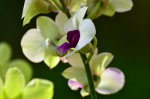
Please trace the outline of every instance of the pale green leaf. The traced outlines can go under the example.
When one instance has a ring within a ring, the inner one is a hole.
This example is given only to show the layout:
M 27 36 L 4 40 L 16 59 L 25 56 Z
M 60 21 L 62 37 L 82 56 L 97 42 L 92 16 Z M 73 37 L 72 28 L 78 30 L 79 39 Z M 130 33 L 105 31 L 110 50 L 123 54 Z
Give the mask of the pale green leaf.
M 53 67 L 57 66 L 58 62 L 59 64 L 60 58 L 57 53 L 56 50 L 56 48 L 52 46 L 48 47 L 50 48 L 47 47 L 45 51 L 45 54 L 44 61 L 48 66 L 50 69 L 55 68 Z
M 27 82 L 31 79 L 32 75 L 33 72 L 30 64 L 26 61 L 21 59 L 16 59 L 18 60 L 14 60 L 9 63 L 9 67 L 16 67 L 20 69 L 24 75 L 26 82 Z
M 113 16 L 115 14 L 115 10 L 113 6 L 112 5 L 108 3 L 104 10 L 102 12 L 104 15 L 109 16 Z
M 37 22 L 37 27 L 41 33 L 45 38 L 45 39 L 49 38 L 48 39 L 52 40 L 56 39 L 59 34 L 59 31 L 57 26 L 54 21 L 50 18 L 45 16 L 40 16 L 42 17 L 38 17 Z
M 69 64 L 72 66 L 78 66 L 84 68 L 84 65 L 81 57 L 79 53 L 75 53 L 73 54 L 67 59 Z
M 86 5 L 86 1 L 88 0 L 69 0 L 71 1 L 69 5 L 70 9 L 72 12 L 76 12 L 79 8 Z
M 91 71 L 98 76 L 102 75 L 101 74 L 112 60 L 113 59 L 113 55 L 110 53 L 102 53 L 93 58 L 92 59 L 90 62 Z
M 9 45 L 7 43 L 3 42 L 1 43 L 0 44 L 0 68 L 3 64 L 4 65 L 8 62 L 11 57 L 11 49 Z
M 25 2 L 23 10 L 22 19 L 24 17 L 23 25 L 25 25 L 30 22 L 31 19 L 35 16 L 41 13 L 49 13 L 51 11 L 50 6 L 51 8 L 51 4 L 49 0 L 25 0 Z
M 61 35 L 65 35 L 67 33 L 64 31 L 64 27 L 68 20 L 67 16 L 63 13 L 61 12 L 59 12 L 56 17 L 55 21 Z
M 34 80 L 30 81 L 24 89 L 23 94 L 23 98 L 21 99 L 52 99 L 54 92 L 54 87 L 53 83 L 47 80 L 39 79 L 32 79 Z
M 132 0 L 110 0 L 109 3 L 110 4 L 113 6 L 117 13 L 118 12 L 123 12 L 131 10 L 132 6 L 133 8 L 133 4 Z
M 15 68 L 11 68 L 7 71 L 5 81 L 4 89 L 8 98 L 11 99 L 15 98 L 17 96 L 21 93 L 23 89 L 25 84 L 25 80 L 23 74 L 18 68 L 14 67 Z
M 88 84 L 87 77 L 86 79 L 86 74 L 84 68 L 78 66 L 74 66 L 74 67 L 67 68 L 62 74 L 65 78 L 70 79 L 74 79 L 84 86 Z

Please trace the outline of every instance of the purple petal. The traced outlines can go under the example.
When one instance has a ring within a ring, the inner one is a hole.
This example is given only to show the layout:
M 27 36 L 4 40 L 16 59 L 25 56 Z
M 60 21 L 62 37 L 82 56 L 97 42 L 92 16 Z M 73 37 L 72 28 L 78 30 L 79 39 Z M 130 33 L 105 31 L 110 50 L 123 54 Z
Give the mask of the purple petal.
M 67 34 L 67 39 L 73 48 L 74 47 L 76 46 L 78 42 L 80 37 L 80 33 L 79 30 L 72 30 L 74 31 L 69 31 Z
M 56 47 L 57 51 L 58 54 L 62 55 L 66 52 L 71 48 L 71 45 L 68 43 L 64 43 L 61 45 Z
M 76 81 L 72 80 L 69 80 L 68 83 L 69 87 L 73 90 L 79 90 L 77 89 L 82 88 L 82 85 Z
M 67 43 L 64 43 L 61 45 L 55 48 L 57 48 L 57 53 L 61 55 L 62 55 L 66 52 L 71 48 L 75 48 L 78 42 L 80 37 L 80 34 L 79 30 L 72 30 L 74 31 L 69 31 L 67 34 L 67 39 L 69 42 L 70 43 L 65 42 Z

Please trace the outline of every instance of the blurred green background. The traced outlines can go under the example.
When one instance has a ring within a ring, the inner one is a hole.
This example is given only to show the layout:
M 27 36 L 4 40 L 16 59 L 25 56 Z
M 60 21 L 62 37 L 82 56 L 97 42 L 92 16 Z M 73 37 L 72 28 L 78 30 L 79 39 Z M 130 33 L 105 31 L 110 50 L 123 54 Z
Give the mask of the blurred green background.
M 150 99 L 150 42 L 150 0 L 134 0 L 134 6 L 132 11 L 120 14 L 115 14 L 115 16 L 111 18 L 109 17 L 103 16 L 96 20 L 94 20 L 97 29 L 97 33 L 98 43 L 99 52 L 110 52 L 114 54 L 115 58 L 109 66 L 114 66 L 120 68 L 125 74 L 126 78 L 126 82 L 125 87 L 121 91 L 116 94 L 107 96 L 98 95 L 98 99 Z M 0 3 L 0 42 L 4 41 L 8 42 L 11 46 L 13 50 L 13 59 L 18 58 L 23 58 L 27 60 L 22 53 L 20 45 L 20 42 L 23 35 L 28 29 L 35 27 L 35 22 L 36 18 L 34 18 L 28 26 L 22 27 L 22 22 L 21 17 L 24 0 L 1 0 Z M 54 82 L 55 86 L 55 92 L 54 99 L 82 99 L 78 91 L 72 91 L 67 85 L 67 80 L 60 75 L 62 71 L 70 65 L 60 63 L 57 67 L 51 70 L 43 63 L 38 64 L 34 64 L 30 62 L 34 70 L 34 77 L 38 77 L 48 79 Z M 54 18 L 55 14 L 48 14 Z M 87 97 L 83 99 L 90 99 L 90 97 Z

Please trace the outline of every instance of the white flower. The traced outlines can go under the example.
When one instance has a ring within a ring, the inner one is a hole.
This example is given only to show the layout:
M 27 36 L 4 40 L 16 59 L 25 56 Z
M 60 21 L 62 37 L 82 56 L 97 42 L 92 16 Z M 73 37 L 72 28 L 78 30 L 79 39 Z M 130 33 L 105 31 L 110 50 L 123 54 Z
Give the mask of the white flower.
M 21 46 L 24 54 L 27 58 L 33 62 L 38 63 L 43 61 L 51 68 L 55 67 L 59 62 L 60 60 L 60 58 L 56 51 L 56 45 L 53 43 L 57 43 L 57 40 L 58 38 L 63 36 L 65 32 L 64 31 L 62 28 L 67 21 L 69 19 L 63 13 L 59 13 L 56 17 L 55 23 L 51 18 L 50 18 L 43 16 L 39 17 L 37 20 L 37 28 L 28 30 L 23 37 L 21 41 Z
M 74 16 L 73 15 L 65 25 L 64 30 L 67 34 L 67 38 L 68 42 L 66 42 L 61 45 L 57 47 L 57 52 L 61 55 L 68 51 L 69 49 L 74 48 L 74 51 L 72 53 L 81 49 L 89 43 L 90 43 L 93 38 L 95 37 L 96 31 L 94 24 L 90 19 L 83 19 L 86 13 L 87 9 L 87 7 L 86 6 L 82 7 L 76 12 Z
M 111 94 L 115 93 L 122 89 L 122 88 L 124 85 L 124 75 L 122 71 L 118 69 L 113 67 L 106 68 L 113 58 L 113 55 L 110 53 L 102 53 L 97 55 L 97 54 L 96 50 L 95 53 L 92 58 L 90 62 L 90 66 L 92 75 L 94 79 L 95 90 L 99 93 L 104 95 Z M 76 89 L 82 88 L 81 93 L 82 96 L 85 96 L 89 94 L 88 85 L 88 83 L 84 67 L 82 60 L 79 54 L 77 52 L 70 57 L 68 58 L 68 62 L 73 66 L 65 70 L 62 74 L 65 78 L 69 79 L 68 83 L 69 87 L 73 90 L 78 90 Z

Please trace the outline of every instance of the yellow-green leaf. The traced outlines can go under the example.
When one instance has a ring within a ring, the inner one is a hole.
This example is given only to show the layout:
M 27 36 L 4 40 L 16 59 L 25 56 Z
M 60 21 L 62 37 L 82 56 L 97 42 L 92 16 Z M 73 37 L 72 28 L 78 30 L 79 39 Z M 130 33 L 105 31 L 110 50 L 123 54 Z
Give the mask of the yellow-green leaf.
M 18 96 L 22 91 L 24 87 L 25 83 L 24 77 L 23 74 L 18 68 L 14 67 L 15 68 L 11 68 L 7 71 L 5 81 L 4 89 L 8 98 L 11 99 L 12 99 Z
M 30 81 L 24 89 L 23 92 L 23 98 L 21 99 L 52 99 L 54 92 L 54 87 L 53 83 L 47 80 L 41 79 L 32 79 L 34 80 Z
M 26 61 L 21 59 L 16 59 L 18 60 L 14 60 L 9 63 L 9 67 L 16 67 L 20 69 L 24 75 L 26 81 L 27 83 L 30 79 L 31 81 L 32 74 L 33 72 L 30 64 Z
M 37 27 L 42 35 L 43 35 L 44 38 L 45 36 L 45 40 L 47 38 L 51 40 L 57 39 L 55 38 L 59 35 L 59 31 L 56 24 L 55 23 L 51 18 L 44 16 L 40 16 L 39 18 L 38 16 L 37 23 Z
M 1 43 L 0 44 L 0 66 L 1 66 L 7 63 L 9 60 L 11 56 L 11 48 L 10 47 L 7 43 L 3 42 Z
M 23 25 L 25 25 L 30 22 L 31 19 L 35 16 L 41 13 L 49 13 L 51 11 L 51 7 L 50 9 L 52 2 L 51 4 L 49 0 L 25 0 L 23 11 L 22 18 L 24 18 Z
M 50 48 L 46 48 L 45 54 L 44 61 L 48 66 L 50 69 L 54 68 L 59 62 L 60 61 L 60 57 L 58 55 L 56 51 L 56 48 L 52 46 L 48 47 Z

